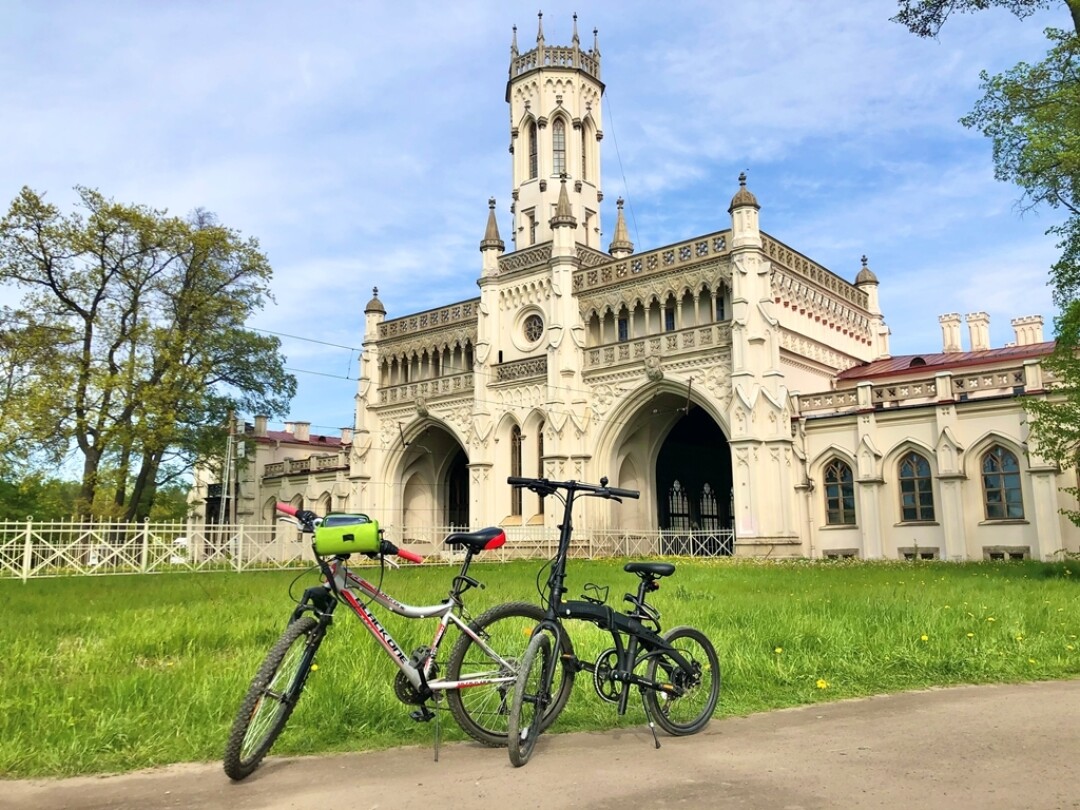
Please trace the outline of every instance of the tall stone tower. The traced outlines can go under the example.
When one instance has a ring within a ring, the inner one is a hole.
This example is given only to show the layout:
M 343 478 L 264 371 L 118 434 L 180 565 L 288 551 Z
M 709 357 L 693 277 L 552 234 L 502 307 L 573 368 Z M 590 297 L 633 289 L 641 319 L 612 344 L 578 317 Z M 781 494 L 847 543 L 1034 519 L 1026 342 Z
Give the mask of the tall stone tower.
M 596 30 L 592 50 L 582 51 L 574 14 L 571 46 L 550 46 L 545 43 L 542 14 L 540 15 L 535 49 L 519 53 L 516 26 L 513 36 L 506 100 L 510 107 L 514 229 L 512 250 L 520 250 L 553 239 L 551 223 L 559 203 L 561 178 L 567 179 L 567 196 L 571 214 L 579 225 L 575 240 L 598 251 L 600 247 L 600 142 L 603 136 L 601 102 L 604 86 L 600 79 L 600 54 Z

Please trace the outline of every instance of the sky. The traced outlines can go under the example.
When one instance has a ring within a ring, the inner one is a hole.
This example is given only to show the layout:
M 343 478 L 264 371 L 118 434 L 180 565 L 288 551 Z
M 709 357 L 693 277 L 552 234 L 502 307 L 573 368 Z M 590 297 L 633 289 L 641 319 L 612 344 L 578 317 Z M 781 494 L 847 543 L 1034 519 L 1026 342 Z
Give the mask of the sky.
M 602 245 L 613 237 L 616 197 L 624 197 L 630 235 L 638 253 L 731 226 L 727 208 L 743 170 L 759 203 L 761 229 L 852 282 L 865 254 L 877 278 L 893 355 L 941 351 L 940 314 L 988 312 L 992 347 L 1013 341 L 1011 318 L 1043 314 L 1049 340 L 1055 313 L 1046 279 L 1058 252 L 1046 229 L 1059 221 L 1053 211 L 1020 211 L 1016 187 L 995 180 L 989 139 L 957 122 L 981 95 L 978 75 L 1040 60 L 1047 49 L 1043 28 L 1070 26 L 1064 4 L 1022 21 L 998 9 L 952 18 L 934 41 L 919 39 L 891 20 L 896 0 L 613 1 L 523 3 L 518 0 L 200 1 L 155 2 L 0 0 L 0 212 L 27 185 L 70 213 L 76 185 L 96 188 L 107 197 L 184 215 L 200 207 L 260 244 L 273 266 L 273 300 L 248 325 L 277 335 L 299 389 L 288 416 L 330 436 L 351 425 L 366 304 L 375 286 L 390 318 L 476 297 L 489 197 L 496 197 L 501 235 L 510 247 L 510 127 L 505 92 L 513 25 L 522 52 L 534 47 L 540 9 L 547 45 L 570 45 L 574 12 L 585 48 L 598 28 L 604 96 Z M 16 303 L 15 291 L 0 289 L 0 303 Z

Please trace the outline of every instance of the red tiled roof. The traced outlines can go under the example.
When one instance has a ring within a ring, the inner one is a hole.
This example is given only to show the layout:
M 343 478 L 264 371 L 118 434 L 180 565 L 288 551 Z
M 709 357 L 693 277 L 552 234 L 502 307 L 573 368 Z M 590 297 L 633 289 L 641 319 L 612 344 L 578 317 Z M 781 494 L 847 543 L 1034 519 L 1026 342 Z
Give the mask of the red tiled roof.
M 996 365 L 1049 355 L 1055 347 L 1055 341 L 1034 344 L 968 352 L 958 352 L 895 356 L 887 359 L 874 361 L 847 369 L 837 375 L 837 381 L 876 380 L 887 378 L 912 376 L 951 370 Z
M 286 431 L 282 431 L 268 430 L 265 436 L 254 436 L 253 438 L 258 442 L 268 443 L 271 442 L 279 442 L 295 444 L 308 444 L 318 446 L 339 447 L 343 445 L 340 437 L 333 437 L 311 433 L 309 441 L 298 440 L 293 433 Z

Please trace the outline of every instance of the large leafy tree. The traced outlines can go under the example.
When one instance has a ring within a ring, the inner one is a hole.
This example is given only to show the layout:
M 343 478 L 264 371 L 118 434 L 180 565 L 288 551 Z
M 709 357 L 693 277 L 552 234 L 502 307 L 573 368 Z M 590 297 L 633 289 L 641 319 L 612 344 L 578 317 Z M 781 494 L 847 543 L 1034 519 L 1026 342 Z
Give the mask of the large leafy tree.
M 245 329 L 245 320 L 268 301 L 271 269 L 257 242 L 223 226 L 203 211 L 183 220 L 143 206 L 119 204 L 90 189 L 80 188 L 77 211 L 66 215 L 36 192 L 25 187 L 0 222 L 0 281 L 18 286 L 24 294 L 17 310 L 6 310 L 0 338 L 10 350 L 0 362 L 0 405 L 8 437 L 16 435 L 49 459 L 74 446 L 83 461 L 77 512 L 140 519 L 150 514 L 159 487 L 173 485 L 197 457 L 219 442 L 230 410 L 283 415 L 295 390 L 295 379 L 285 372 L 278 339 Z M 18 457 L 18 445 L 9 440 L 4 448 Z
M 984 133 L 992 142 L 996 178 L 1016 184 L 1022 190 L 1021 205 L 1055 209 L 1064 215 L 1062 222 L 1048 230 L 1057 238 L 1061 254 L 1051 269 L 1050 279 L 1055 303 L 1060 313 L 1055 321 L 1056 347 L 1042 367 L 1054 380 L 1055 395 L 1048 399 L 1031 398 L 1025 403 L 1033 416 L 1030 427 L 1040 456 L 1063 465 L 1075 465 L 1080 454 L 1080 0 L 901 0 L 897 20 L 921 36 L 934 36 L 951 13 L 1002 7 L 1022 18 L 1039 9 L 1066 5 L 1072 22 L 1072 30 L 1049 28 L 1046 32 L 1050 46 L 1045 58 L 1033 64 L 1021 63 L 999 75 L 981 74 L 982 97 L 961 123 Z M 1074 522 L 1080 524 L 1080 512 L 1066 512 Z

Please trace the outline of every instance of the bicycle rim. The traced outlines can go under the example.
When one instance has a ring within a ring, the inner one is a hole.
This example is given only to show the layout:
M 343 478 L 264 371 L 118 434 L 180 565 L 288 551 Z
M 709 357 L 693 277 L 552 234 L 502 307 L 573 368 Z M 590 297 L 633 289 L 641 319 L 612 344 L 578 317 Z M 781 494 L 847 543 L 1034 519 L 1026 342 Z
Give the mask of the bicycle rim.
M 683 668 L 671 657 L 661 653 L 650 658 L 646 671 L 646 679 L 668 684 L 671 691 L 647 689 L 644 693 L 646 705 L 655 722 L 669 734 L 679 736 L 696 733 L 707 725 L 717 705 L 721 683 L 720 667 L 715 650 L 706 636 L 692 627 L 678 627 L 665 634 L 665 639 L 691 665 L 689 670 Z

